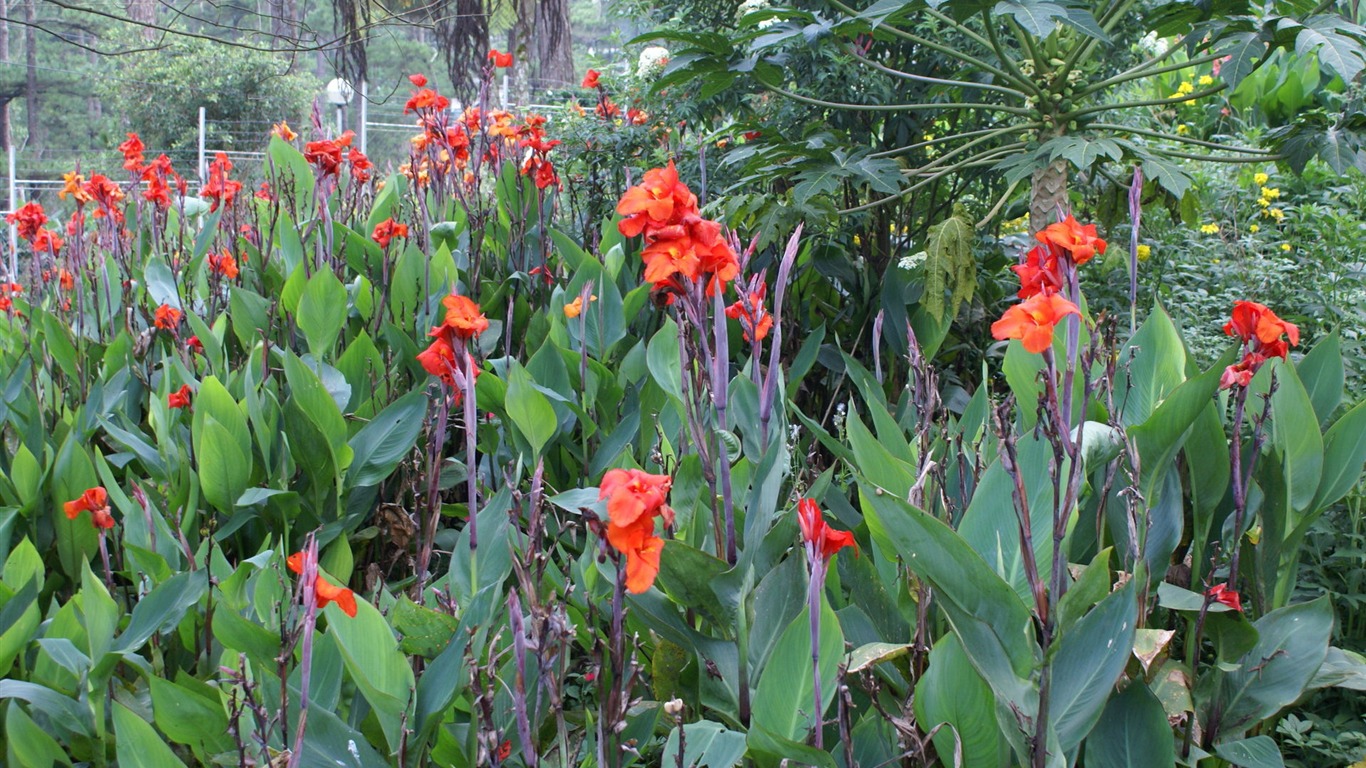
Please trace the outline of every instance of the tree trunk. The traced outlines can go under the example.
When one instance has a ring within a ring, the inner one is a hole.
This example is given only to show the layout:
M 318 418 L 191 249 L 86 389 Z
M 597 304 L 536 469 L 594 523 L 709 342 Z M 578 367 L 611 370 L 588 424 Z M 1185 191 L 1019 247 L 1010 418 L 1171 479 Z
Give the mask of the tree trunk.
M 535 84 L 540 90 L 571 87 L 575 86 L 568 0 L 537 0 L 536 9 L 535 35 L 538 69 Z
M 42 144 L 41 125 L 39 114 L 41 104 L 37 70 L 35 23 L 36 0 L 24 0 L 26 64 L 26 77 L 25 100 L 26 124 L 28 133 L 27 145 L 36 160 Z
M 156 5 L 155 0 L 126 0 L 126 11 L 129 18 L 141 24 L 141 34 L 144 39 L 150 41 L 156 39 L 157 31 L 154 27 L 156 20 Z
M 9 10 L 9 3 L 5 0 L 0 0 L 0 29 L 0 61 L 7 65 L 10 61 L 10 33 L 8 20 Z M 6 152 L 11 144 L 10 119 L 10 103 L 8 97 L 0 106 L 0 152 Z M 14 210 L 14 201 L 9 201 L 9 209 Z
M 1032 179 L 1030 206 L 1030 232 L 1035 233 L 1065 216 L 1068 208 L 1068 164 L 1060 160 L 1034 172 Z

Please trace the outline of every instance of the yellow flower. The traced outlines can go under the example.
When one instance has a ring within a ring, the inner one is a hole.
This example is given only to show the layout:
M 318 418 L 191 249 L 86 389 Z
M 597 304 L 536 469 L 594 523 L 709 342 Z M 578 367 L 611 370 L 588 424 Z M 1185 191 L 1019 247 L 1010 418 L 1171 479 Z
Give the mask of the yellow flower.
M 1265 208 L 1269 207 L 1272 203 L 1265 197 L 1260 197 L 1257 202 L 1260 207 Z
M 1279 188 L 1268 188 L 1262 185 L 1261 190 L 1261 196 L 1268 199 L 1276 199 L 1280 197 L 1280 193 Z
M 1268 174 L 1261 172 L 1259 172 L 1254 175 L 1254 183 L 1260 186 L 1266 184 L 1269 180 Z
M 1255 234 L 1260 231 L 1260 227 L 1256 224 L 1252 224 L 1249 228 L 1250 233 Z
M 1202 75 L 1198 80 L 1198 85 L 1203 86 L 1208 86 L 1213 84 L 1214 80 L 1212 76 L 1208 75 Z
M 1194 85 L 1189 81 L 1184 81 L 1178 86 L 1177 92 L 1182 95 L 1191 94 L 1194 90 Z
M 1279 222 L 1284 218 L 1284 213 L 1282 209 L 1276 208 L 1270 208 L 1267 213 L 1274 219 Z
M 854 235 L 853 239 L 853 243 L 855 247 L 861 247 L 862 243 L 860 235 Z
M 1189 133 L 1189 127 L 1186 123 L 1182 123 L 1177 125 L 1175 130 L 1178 135 L 1185 135 Z
M 1280 246 L 1282 251 L 1288 252 L 1292 250 L 1292 246 L 1288 243 L 1284 243 Z
M 1151 253 L 1151 247 L 1146 244 L 1140 244 L 1137 247 L 1136 255 L 1139 262 L 1149 260 Z
M 1210 223 L 1201 226 L 1200 231 L 1205 234 L 1215 234 L 1219 232 L 1219 225 L 1214 223 Z

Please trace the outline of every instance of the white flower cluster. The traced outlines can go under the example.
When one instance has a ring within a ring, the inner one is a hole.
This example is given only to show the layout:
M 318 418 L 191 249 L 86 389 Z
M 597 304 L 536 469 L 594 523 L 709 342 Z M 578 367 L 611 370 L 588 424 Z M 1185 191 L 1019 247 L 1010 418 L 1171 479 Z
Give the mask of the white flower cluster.
M 653 79 L 659 76 L 670 59 L 670 53 L 666 48 L 659 46 L 649 46 L 641 51 L 638 62 L 637 75 L 644 79 Z
M 898 262 L 898 266 L 904 270 L 911 270 L 923 263 L 927 260 L 927 252 L 923 250 L 916 253 L 907 255 L 901 258 Z

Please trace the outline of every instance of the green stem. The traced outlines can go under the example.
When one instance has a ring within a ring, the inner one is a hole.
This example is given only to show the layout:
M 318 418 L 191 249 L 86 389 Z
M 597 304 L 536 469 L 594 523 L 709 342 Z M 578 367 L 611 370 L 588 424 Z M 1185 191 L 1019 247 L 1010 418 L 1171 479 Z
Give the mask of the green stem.
M 1019 81 L 1028 83 L 1028 89 L 1041 100 L 1045 94 L 1044 89 L 1033 79 L 1025 76 L 1018 68 L 1013 59 L 1007 56 L 1006 52 L 997 35 L 989 13 L 984 10 L 982 14 L 984 26 L 987 33 L 988 44 L 1002 65 Z M 1036 72 L 1040 71 L 1036 61 Z
M 1107 111 L 1149 106 L 1165 106 L 1190 102 L 1215 94 L 1227 89 L 1227 84 L 1222 84 L 1178 98 L 1155 99 L 1104 104 L 1073 111 L 1059 116 L 1059 120 L 1065 121 L 1077 119 L 1090 114 Z
M 896 149 L 872 153 L 868 156 L 875 158 L 895 157 L 913 150 L 974 137 L 985 136 L 991 137 L 1023 132 L 1041 128 L 1043 124 L 1039 122 L 1032 122 L 1018 125 L 990 128 L 960 133 L 907 145 Z
M 1191 68 L 1222 58 L 1221 56 L 1210 54 L 1178 63 L 1152 69 L 1150 68 L 1169 57 L 1172 51 L 1170 50 L 1161 55 L 1102 81 L 1091 85 L 1079 91 L 1079 96 L 1084 96 L 1127 81 L 1159 75 Z
M 851 46 L 848 52 L 860 61 L 886 74 L 899 78 L 924 83 L 992 91 L 1023 99 L 1028 96 L 1021 91 L 1008 87 L 990 84 L 930 77 L 906 72 L 886 66 L 864 56 Z
M 938 52 L 972 66 L 992 73 L 1027 90 L 1037 92 L 1037 88 L 1032 82 L 1012 75 L 1008 72 L 956 49 L 887 25 L 881 28 L 892 35 Z M 838 0 L 828 0 L 832 5 L 853 18 L 859 16 L 859 12 Z
M 1028 116 L 1029 110 L 1023 108 L 987 103 L 966 103 L 962 102 L 940 103 L 880 105 L 862 105 L 828 101 L 800 95 L 767 82 L 756 74 L 755 79 L 761 86 L 776 93 L 801 102 L 832 109 L 873 112 L 932 111 L 952 108 L 959 109 L 984 109 Z
M 1214 149 L 1270 156 L 1274 154 L 1269 150 L 1239 146 L 1232 147 L 1214 142 L 1207 141 L 1184 136 L 1117 124 L 1103 123 L 1092 123 L 1089 127 L 1099 130 L 1106 130 L 1123 133 L 1130 133 Z

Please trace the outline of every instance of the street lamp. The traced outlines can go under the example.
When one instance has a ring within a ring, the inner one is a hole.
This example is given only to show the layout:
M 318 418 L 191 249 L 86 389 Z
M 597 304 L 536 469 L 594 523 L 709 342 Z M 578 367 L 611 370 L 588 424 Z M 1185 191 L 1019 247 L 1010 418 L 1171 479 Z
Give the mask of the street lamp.
M 325 88 L 326 101 L 336 108 L 337 120 L 337 132 L 340 136 L 343 131 L 343 110 L 350 102 L 354 95 L 354 89 L 350 83 L 342 78 L 338 77 L 330 81 Z

